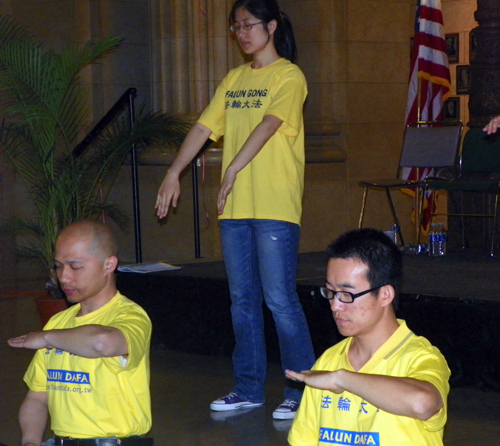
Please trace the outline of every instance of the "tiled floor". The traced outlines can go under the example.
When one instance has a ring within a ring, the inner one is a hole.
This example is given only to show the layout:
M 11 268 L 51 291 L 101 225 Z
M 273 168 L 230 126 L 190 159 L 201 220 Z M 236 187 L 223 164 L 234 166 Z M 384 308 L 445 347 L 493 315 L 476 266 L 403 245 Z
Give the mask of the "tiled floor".
M 267 405 L 252 410 L 227 413 L 214 413 L 209 410 L 209 403 L 229 390 L 232 384 L 230 358 L 188 354 L 162 349 L 153 349 L 151 382 L 154 421 L 151 433 L 157 446 L 262 446 L 285 445 L 290 422 L 272 422 L 271 413 L 282 400 L 282 375 L 278 364 L 270 364 L 267 391 Z M 2 359 L 0 369 L 0 442 L 12 446 L 19 445 L 19 432 L 17 422 L 17 411 L 26 391 L 22 375 L 33 353 L 29 351 L 15 350 L 8 347 L 6 340 L 12 336 L 39 329 L 39 323 L 30 297 L 0 301 L 0 354 Z M 474 388 L 453 388 L 449 402 L 449 419 L 445 434 L 445 446 L 500 446 L 500 394 L 493 391 Z

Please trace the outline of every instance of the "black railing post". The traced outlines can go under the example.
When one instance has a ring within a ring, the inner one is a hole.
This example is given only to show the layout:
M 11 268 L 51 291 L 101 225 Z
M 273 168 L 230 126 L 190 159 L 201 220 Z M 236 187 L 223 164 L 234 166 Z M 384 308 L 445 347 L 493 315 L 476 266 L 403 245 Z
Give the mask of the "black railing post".
M 197 168 L 198 158 L 196 157 L 191 161 L 192 177 L 193 199 L 194 230 L 195 257 L 196 258 L 200 258 L 201 256 L 200 237 L 199 216 L 199 207 L 198 184 L 198 179 Z
M 195 258 L 201 258 L 200 237 L 199 214 L 199 200 L 198 183 L 198 179 L 197 170 L 198 160 L 209 147 L 213 142 L 211 139 L 207 139 L 207 140 L 202 147 L 198 153 L 194 158 L 191 163 L 192 175 L 192 183 L 193 205 L 194 227 L 195 256 Z
M 142 245 L 141 234 L 140 211 L 139 195 L 138 172 L 137 156 L 135 143 L 132 137 L 131 158 L 132 177 L 133 197 L 134 219 L 135 238 L 136 256 L 136 263 L 142 263 Z M 129 113 L 130 131 L 134 133 L 135 113 L 134 103 L 135 91 L 129 95 Z
M 94 127 L 80 143 L 73 149 L 72 153 L 75 158 L 79 157 L 92 143 L 113 120 L 118 115 L 122 112 L 128 101 L 130 131 L 134 132 L 135 115 L 134 104 L 134 100 L 137 92 L 136 88 L 131 87 L 125 92 L 98 123 Z M 132 141 L 131 154 L 132 178 L 134 213 L 136 258 L 136 263 L 142 263 L 142 255 L 141 236 L 140 219 L 139 196 L 138 178 L 137 157 L 135 143 Z

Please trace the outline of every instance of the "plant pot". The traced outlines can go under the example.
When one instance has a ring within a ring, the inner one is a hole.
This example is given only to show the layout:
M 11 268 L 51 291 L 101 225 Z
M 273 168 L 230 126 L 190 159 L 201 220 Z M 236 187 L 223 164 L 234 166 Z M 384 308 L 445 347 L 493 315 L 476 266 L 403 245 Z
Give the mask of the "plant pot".
M 68 308 L 68 302 L 64 299 L 54 299 L 49 296 L 45 297 L 36 297 L 35 300 L 36 308 L 41 321 L 43 327 L 53 315 Z

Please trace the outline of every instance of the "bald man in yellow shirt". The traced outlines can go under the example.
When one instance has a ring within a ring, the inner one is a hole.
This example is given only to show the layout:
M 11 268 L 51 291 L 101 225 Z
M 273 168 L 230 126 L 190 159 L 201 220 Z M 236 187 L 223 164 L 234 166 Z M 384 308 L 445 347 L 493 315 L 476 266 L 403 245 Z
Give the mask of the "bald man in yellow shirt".
M 19 419 L 22 435 L 21 446 L 40 446 L 49 415 L 56 446 L 98 446 L 102 444 L 109 446 L 152 446 L 152 439 L 142 438 L 150 430 L 152 422 L 149 383 L 149 349 L 152 329 L 150 319 L 142 308 L 119 293 L 115 281 L 115 272 L 118 262 L 114 237 L 108 225 L 92 220 L 80 220 L 62 230 L 56 243 L 54 265 L 59 282 L 72 306 L 51 318 L 42 331 L 30 333 L 8 340 L 11 347 L 34 349 L 36 353 L 23 378 L 30 388 L 20 408 Z

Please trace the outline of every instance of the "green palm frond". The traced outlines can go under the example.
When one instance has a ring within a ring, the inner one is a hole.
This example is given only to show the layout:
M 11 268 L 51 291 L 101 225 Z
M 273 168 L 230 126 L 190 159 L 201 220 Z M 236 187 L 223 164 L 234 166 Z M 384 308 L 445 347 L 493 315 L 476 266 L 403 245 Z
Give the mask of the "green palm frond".
M 14 217 L 2 223 L 2 231 L 14 232 L 18 237 L 17 250 L 22 256 L 35 258 L 39 260 L 49 268 L 52 266 L 47 264 L 44 249 L 41 241 L 44 240 L 46 235 L 40 221 L 29 219 L 24 220 L 18 217 Z
M 17 233 L 19 251 L 25 255 L 37 257 L 50 269 L 52 265 L 54 244 L 60 230 L 73 221 L 84 218 L 98 218 L 103 213 L 125 229 L 129 218 L 118 205 L 108 202 L 107 198 L 121 166 L 130 153 L 132 146 L 140 148 L 153 144 L 165 147 L 179 147 L 188 129 L 188 124 L 173 116 L 163 112 L 147 112 L 141 106 L 132 130 L 126 117 L 117 117 L 78 158 L 72 154 L 80 130 L 88 125 L 91 108 L 91 90 L 80 78 L 82 69 L 117 50 L 122 37 L 107 37 L 82 44 L 70 44 L 59 53 L 46 48 L 22 25 L 16 23 L 8 16 L 0 17 L 0 124 L 0 155 L 12 167 L 23 182 L 38 212 L 35 219 L 14 218 L 3 224 L 3 229 Z
M 34 36 L 24 27 L 18 24 L 9 16 L 0 17 L 0 27 L 1 31 L 0 36 L 0 46 L 2 46 L 9 42 L 9 41 L 17 39 L 17 40 L 34 41 Z

